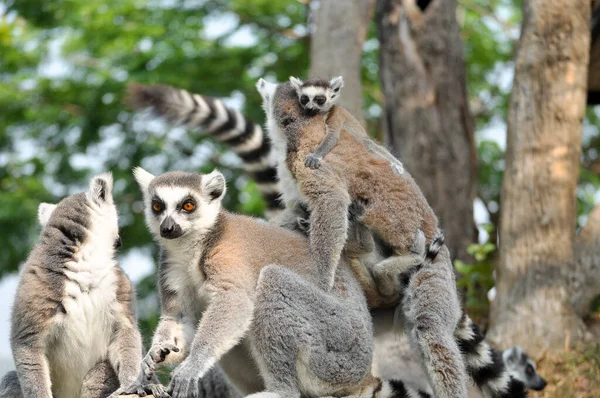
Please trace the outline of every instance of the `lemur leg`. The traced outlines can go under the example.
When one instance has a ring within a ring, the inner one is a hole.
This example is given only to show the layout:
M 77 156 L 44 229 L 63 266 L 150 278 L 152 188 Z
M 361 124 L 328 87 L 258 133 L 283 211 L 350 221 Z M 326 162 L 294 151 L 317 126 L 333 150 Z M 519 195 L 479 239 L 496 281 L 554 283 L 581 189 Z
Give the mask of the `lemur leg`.
M 404 293 L 402 309 L 409 331 L 408 335 L 409 340 L 419 353 L 423 362 L 435 396 L 439 398 L 467 398 L 467 378 L 464 360 L 454 335 L 457 326 L 462 314 L 461 305 L 459 301 L 454 274 L 448 250 L 444 245 L 434 260 L 423 265 L 411 278 L 409 284 Z
M 81 398 L 106 398 L 119 388 L 119 381 L 116 373 L 111 365 L 108 361 L 102 361 L 97 364 L 88 372 L 84 378 L 81 391 Z
M 318 192 L 310 192 L 312 181 L 308 180 L 302 182 L 307 185 L 303 191 L 310 195 L 310 233 L 309 240 L 311 257 L 318 267 L 318 286 L 328 291 L 333 285 L 335 274 L 344 247 L 346 243 L 348 232 L 348 211 L 351 201 L 347 189 L 338 186 L 320 187 Z
M 377 143 L 370 139 L 364 139 L 363 142 L 367 150 L 384 158 L 390 162 L 390 165 L 395 174 L 400 175 L 404 173 L 404 168 L 401 162 L 396 158 L 383 146 Z
M 314 152 L 310 153 L 306 156 L 305 162 L 305 166 L 314 169 L 319 169 L 321 160 L 335 147 L 339 139 L 340 135 L 340 131 L 337 129 L 330 129 L 327 124 L 325 130 L 326 131 L 325 136 L 323 140 L 319 145 Z
M 21 387 L 16 371 L 10 371 L 4 376 L 0 382 L 0 398 L 23 398 Z
M 418 229 L 411 249 L 411 254 L 405 255 L 396 255 L 385 259 L 376 264 L 373 268 L 373 275 L 381 294 L 385 297 L 396 297 L 400 294 L 401 284 L 399 278 L 400 274 L 405 273 L 413 267 L 422 264 L 425 259 L 426 253 L 426 237 L 422 230 Z
M 372 353 L 372 334 L 370 316 L 359 287 L 348 269 L 340 268 L 333 294 L 323 291 L 285 267 L 270 264 L 262 270 L 257 287 L 254 323 L 251 334 L 251 339 L 259 367 L 268 391 L 275 392 L 283 397 L 299 397 L 301 392 L 312 391 L 311 395 L 322 396 L 334 394 L 349 385 L 360 385 L 370 372 Z M 343 291 L 347 296 L 343 301 L 337 298 Z

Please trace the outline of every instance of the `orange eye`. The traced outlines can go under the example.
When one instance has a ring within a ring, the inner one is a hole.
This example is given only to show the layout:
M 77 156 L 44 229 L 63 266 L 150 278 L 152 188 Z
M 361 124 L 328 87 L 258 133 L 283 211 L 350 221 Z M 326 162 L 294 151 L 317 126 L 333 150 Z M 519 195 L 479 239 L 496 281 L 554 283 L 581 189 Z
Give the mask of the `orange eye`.
M 192 202 L 190 201 L 188 201 L 184 203 L 182 207 L 185 211 L 190 212 L 194 210 L 195 208 L 195 204 Z
M 155 202 L 154 204 L 153 202 L 152 208 L 154 211 L 155 212 L 159 212 L 163 209 L 162 208 L 161 204 Z

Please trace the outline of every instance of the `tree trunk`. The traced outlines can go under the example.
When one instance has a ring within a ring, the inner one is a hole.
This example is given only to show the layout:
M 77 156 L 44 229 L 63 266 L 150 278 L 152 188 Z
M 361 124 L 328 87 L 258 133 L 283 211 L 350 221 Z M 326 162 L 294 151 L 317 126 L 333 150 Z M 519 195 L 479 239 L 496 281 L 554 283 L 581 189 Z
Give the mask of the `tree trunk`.
M 312 20 L 310 77 L 319 77 L 327 79 L 340 75 L 344 77 L 344 86 L 340 101 L 341 105 L 348 109 L 352 114 L 364 124 L 363 115 L 363 102 L 360 69 L 363 47 L 369 24 L 373 0 L 312 0 L 315 5 L 312 14 Z
M 473 136 L 473 122 L 469 111 L 466 87 L 466 71 L 462 40 L 455 15 L 456 0 L 419 1 L 417 6 L 416 0 L 377 0 L 376 17 L 379 29 L 381 82 L 385 100 L 385 131 L 386 141 L 394 153 L 399 156 L 423 191 L 425 196 L 438 216 L 447 236 L 447 244 L 454 258 L 469 262 L 473 259 L 466 253 L 466 246 L 476 240 L 476 230 L 473 218 L 473 201 L 475 196 L 476 154 Z
M 535 352 L 547 347 L 557 351 L 569 343 L 581 341 L 585 335 L 585 326 L 572 305 L 568 276 L 582 271 L 574 258 L 576 205 L 575 193 L 578 175 L 582 125 L 585 110 L 590 39 L 589 21 L 591 8 L 589 0 L 525 0 L 520 47 L 517 52 L 515 76 L 509 106 L 506 163 L 501 201 L 502 211 L 500 223 L 500 259 L 497 268 L 497 296 L 492 306 L 491 323 L 488 339 L 499 346 L 505 347 L 511 344 L 520 344 L 528 351 Z

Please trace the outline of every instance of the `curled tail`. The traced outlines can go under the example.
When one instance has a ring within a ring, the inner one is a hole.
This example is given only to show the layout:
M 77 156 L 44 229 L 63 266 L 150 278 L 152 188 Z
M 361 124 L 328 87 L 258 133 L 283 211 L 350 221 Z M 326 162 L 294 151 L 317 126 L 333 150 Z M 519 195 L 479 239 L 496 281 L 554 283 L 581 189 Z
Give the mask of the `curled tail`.
M 485 341 L 477 325 L 471 320 L 469 316 L 465 313 L 461 319 L 455 332 L 455 336 L 458 344 L 464 356 L 468 374 L 474 381 L 486 398 L 520 398 L 527 397 L 527 392 L 524 384 L 510 376 L 502 358 L 502 354 L 488 345 Z
M 441 249 L 444 245 L 445 241 L 445 234 L 443 230 L 438 228 L 437 234 L 433 238 L 427 250 L 425 258 L 425 262 L 430 262 L 434 261 Z
M 391 380 L 389 381 L 383 381 L 381 384 L 381 388 L 375 391 L 372 396 L 374 398 L 432 398 L 432 396 L 428 393 L 411 387 L 405 383 L 399 380 Z
M 276 161 L 273 155 L 271 142 L 264 132 L 261 126 L 246 118 L 238 111 L 227 107 L 221 100 L 188 92 L 184 90 L 164 85 L 146 85 L 131 83 L 128 87 L 128 94 L 126 101 L 131 108 L 137 110 L 148 108 L 158 117 L 163 117 L 171 123 L 191 128 L 201 128 L 205 134 L 226 145 L 242 159 L 245 171 L 256 183 L 258 189 L 266 201 L 268 210 L 272 214 L 283 208 L 283 204 L 279 202 L 280 190 L 277 178 Z

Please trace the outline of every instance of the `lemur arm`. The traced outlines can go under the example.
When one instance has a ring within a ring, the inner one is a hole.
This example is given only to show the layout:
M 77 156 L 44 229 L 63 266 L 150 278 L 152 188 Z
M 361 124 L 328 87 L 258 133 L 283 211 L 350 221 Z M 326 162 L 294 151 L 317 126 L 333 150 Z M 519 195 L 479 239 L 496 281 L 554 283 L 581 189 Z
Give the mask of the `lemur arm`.
M 120 305 L 122 310 L 117 319 L 117 323 L 112 341 L 109 347 L 109 361 L 117 373 L 120 386 L 125 387 L 135 383 L 141 371 L 142 351 L 142 338 L 136 324 L 134 291 L 129 280 L 119 267 L 117 270 L 119 280 L 117 291 L 117 300 Z
M 310 227 L 309 242 L 311 257 L 318 267 L 318 285 L 328 292 L 333 285 L 336 271 L 348 234 L 348 211 L 351 201 L 346 188 L 335 184 L 325 184 L 320 173 L 314 172 L 301 182 L 301 191 L 309 197 L 310 219 Z
M 178 289 L 177 283 L 169 283 L 169 266 L 161 262 L 158 272 L 158 284 L 161 301 L 161 315 L 157 328 L 154 333 L 151 346 L 142 362 L 142 372 L 146 382 L 153 378 L 157 363 L 178 364 L 187 356 L 195 328 L 195 320 L 190 317 L 185 315 L 182 309 L 182 294 Z
M 239 277 L 232 276 L 229 280 L 213 281 L 205 281 L 205 288 L 212 296 L 210 303 L 204 312 L 195 334 L 188 357 L 174 372 L 169 389 L 169 395 L 177 397 L 198 396 L 198 382 L 220 359 L 224 355 L 240 342 L 251 325 L 254 307 L 250 292 L 239 286 Z
M 320 166 L 320 162 L 336 145 L 339 139 L 340 133 L 339 129 L 333 129 L 328 125 L 326 125 L 325 130 L 325 137 L 319 145 L 314 152 L 310 153 L 306 156 L 305 162 L 305 166 L 314 169 L 318 169 Z
M 50 371 L 48 360 L 45 354 L 45 347 L 50 327 L 51 317 L 47 312 L 34 307 L 24 309 L 24 301 L 17 295 L 13 312 L 12 337 L 12 351 L 18 377 L 22 390 L 23 397 L 42 398 L 52 398 Z

